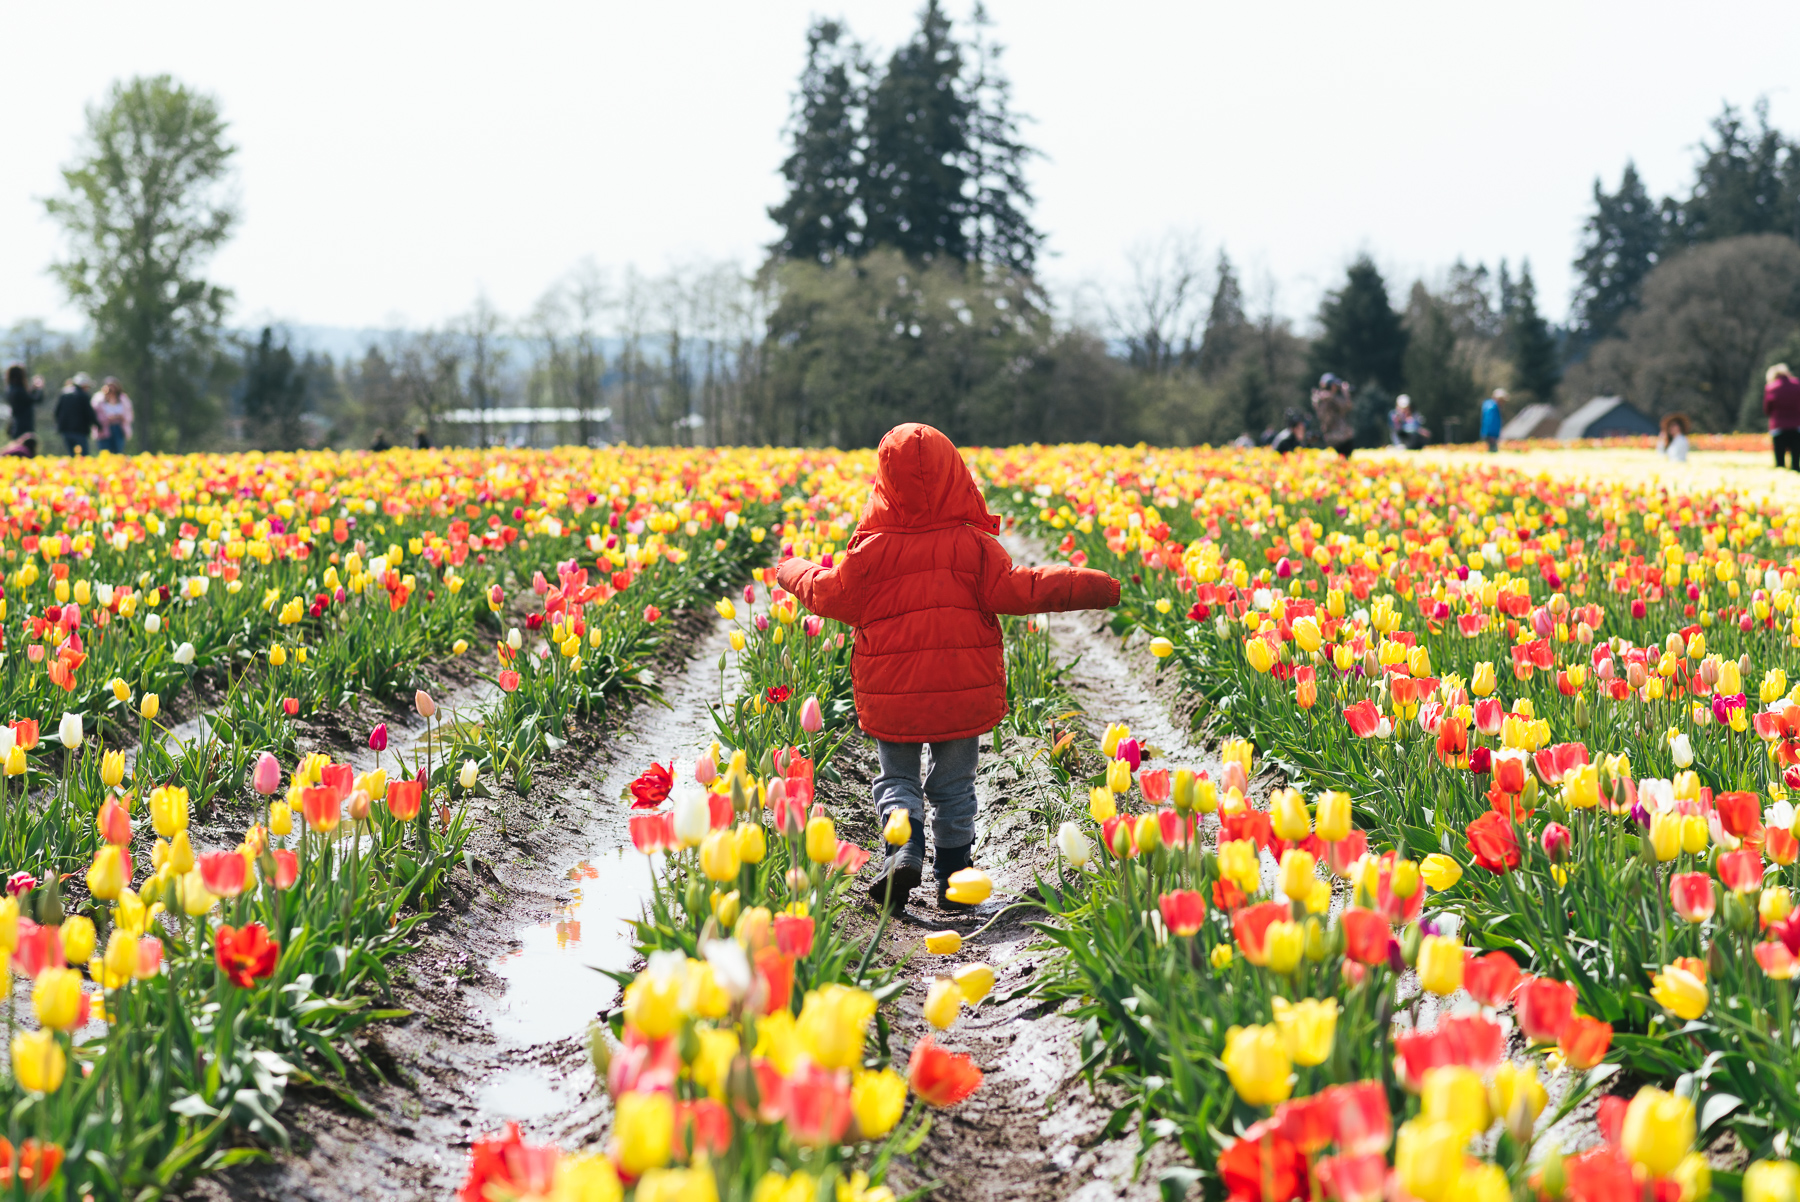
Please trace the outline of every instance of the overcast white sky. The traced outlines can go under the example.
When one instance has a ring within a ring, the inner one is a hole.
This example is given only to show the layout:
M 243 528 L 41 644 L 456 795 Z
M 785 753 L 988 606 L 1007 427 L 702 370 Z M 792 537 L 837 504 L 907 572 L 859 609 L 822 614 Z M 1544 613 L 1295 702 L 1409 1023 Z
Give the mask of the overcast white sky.
M 237 294 L 234 325 L 269 320 L 348 326 L 435 323 L 467 309 L 480 289 L 504 312 L 518 314 L 580 258 L 646 270 L 721 257 L 752 265 L 774 233 L 764 209 L 781 196 L 782 131 L 812 14 L 840 15 L 884 56 L 915 25 L 915 0 L 635 3 L 26 3 L 7 0 L 0 128 L 0 325 L 35 315 L 66 329 L 80 324 L 45 271 L 60 245 L 42 206 L 74 152 L 87 106 L 118 76 L 167 72 L 219 96 L 237 142 L 242 224 L 213 269 Z M 1399 297 L 1412 277 L 1466 260 L 1531 259 L 1547 314 L 1565 315 L 1572 257 L 1596 173 L 1610 185 L 1633 156 L 1656 193 L 1687 186 L 1696 145 L 1721 104 L 1769 95 L 1777 125 L 1800 134 L 1800 20 L 1792 0 L 1736 3 L 1280 4 L 988 0 L 1030 139 L 1044 152 L 1031 174 L 1048 243 L 1047 275 L 1065 297 L 1083 282 L 1119 282 L 1127 248 L 1171 229 L 1189 230 L 1278 286 L 1280 308 L 1304 317 L 1360 249 L 1375 255 Z

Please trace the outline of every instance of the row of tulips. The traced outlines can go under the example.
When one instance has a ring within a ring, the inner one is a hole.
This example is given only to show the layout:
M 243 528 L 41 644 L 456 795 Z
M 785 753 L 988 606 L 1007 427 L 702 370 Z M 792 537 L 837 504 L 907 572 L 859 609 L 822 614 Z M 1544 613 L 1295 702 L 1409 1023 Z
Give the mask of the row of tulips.
M 1117 739 L 1084 821 L 1063 830 L 1064 872 L 1049 893 L 1069 965 L 1058 986 L 1095 1017 L 1089 1059 L 1134 1083 L 1143 1110 L 1171 1122 L 1214 1187 L 1238 1197 L 1701 1197 L 1713 1186 L 1759 1200 L 1791 1197 L 1796 1170 L 1783 1157 L 1800 1128 L 1800 1044 L 1792 1019 L 1800 924 L 1793 919 L 1800 714 L 1788 692 L 1800 575 L 1800 516 L 1765 500 L 1559 483 L 1501 471 L 1240 453 L 1032 448 L 974 456 L 993 498 L 1070 559 L 1106 569 L 1126 581 L 1115 629 L 1136 630 L 1312 801 L 1284 789 L 1262 810 L 1248 804 L 1249 745 L 1229 748 L 1222 780 L 1135 763 L 1130 739 Z M 1550 1136 L 1541 1081 L 1565 1108 L 1622 1066 L 1654 1087 L 1602 1102 L 1603 1144 L 1566 1157 Z M 1699 1154 L 1729 1130 L 1752 1155 L 1748 1171 L 1709 1173 Z M 1388 1121 L 1334 1128 L 1348 1114 L 1347 1087 Z M 1529 1052 L 1506 1056 L 1506 1026 L 1522 1032 Z
M 750 584 L 717 599 L 731 649 L 722 659 L 716 742 L 693 762 L 650 765 L 630 789 L 632 843 L 654 861 L 652 891 L 636 930 L 645 968 L 619 975 L 622 1003 L 591 1037 L 598 1072 L 615 1112 L 605 1150 L 581 1156 L 526 1144 L 513 1127 L 476 1146 L 462 1196 L 468 1202 L 514 1196 L 681 1202 L 891 1202 L 895 1193 L 884 1181 L 893 1156 L 914 1149 L 927 1133 L 932 1110 L 959 1104 L 980 1086 L 981 1073 L 971 1060 L 927 1036 L 902 1049 L 893 1042 L 892 1004 L 906 985 L 894 967 L 873 959 L 879 936 L 851 938 L 844 923 L 854 878 L 873 853 L 844 838 L 814 791 L 851 729 L 848 629 L 800 611 L 764 568 Z M 867 487 L 866 456 L 829 459 L 789 501 L 781 551 L 828 558 L 841 550 Z M 925 1015 L 942 1032 L 984 1000 L 995 979 L 990 967 L 976 963 L 932 982 Z M 958 884 L 958 896 L 980 901 L 991 886 L 973 869 Z M 953 931 L 926 940 L 933 950 L 952 950 Z M 885 836 L 904 843 L 909 831 L 895 829 Z
M 0 949 L 11 962 L 10 1061 L 0 1175 L 15 1194 L 149 1199 L 288 1138 L 280 1107 L 290 1082 L 335 1090 L 354 1108 L 356 1075 L 381 1072 L 360 1052 L 359 1031 L 405 1012 L 386 1007 L 393 969 L 471 833 L 465 801 L 507 779 L 524 792 L 534 757 L 567 737 L 569 716 L 655 686 L 643 661 L 667 634 L 662 615 L 702 602 L 767 550 L 764 539 L 784 526 L 775 504 L 804 468 L 802 456 L 783 452 L 577 451 L 135 458 L 105 475 L 79 460 L 0 465 L 9 510 L 0 537 L 6 592 L 0 606 L 0 691 L 15 720 L 0 729 Z M 389 747 L 385 722 L 366 732 L 365 770 L 293 750 L 301 719 L 407 695 L 428 729 L 413 752 Z M 428 659 L 467 654 L 476 640 L 491 645 L 492 699 L 452 723 L 421 684 Z M 241 842 L 210 848 L 189 818 L 228 823 L 249 809 Z M 204 705 L 199 735 L 173 738 L 167 723 Z

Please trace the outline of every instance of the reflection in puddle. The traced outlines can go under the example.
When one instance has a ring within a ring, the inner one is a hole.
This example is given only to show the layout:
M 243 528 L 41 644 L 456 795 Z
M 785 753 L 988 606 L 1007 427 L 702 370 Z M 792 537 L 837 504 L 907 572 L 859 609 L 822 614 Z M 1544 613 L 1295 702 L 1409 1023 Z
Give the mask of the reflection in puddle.
M 481 1089 L 481 1104 L 483 1110 L 498 1117 L 526 1121 L 563 1113 L 570 1109 L 573 1099 L 564 1095 L 563 1083 L 536 1067 L 525 1067 L 494 1076 Z
M 638 918 L 651 883 L 649 859 L 627 845 L 586 859 L 569 871 L 569 880 L 581 882 L 572 899 L 558 908 L 554 920 L 520 931 L 521 947 L 501 958 L 494 967 L 507 983 L 504 999 L 493 1017 L 496 1029 L 503 1037 L 530 1044 L 581 1034 L 598 1012 L 615 1002 L 618 986 L 595 968 L 625 970 L 634 958 L 630 922 Z

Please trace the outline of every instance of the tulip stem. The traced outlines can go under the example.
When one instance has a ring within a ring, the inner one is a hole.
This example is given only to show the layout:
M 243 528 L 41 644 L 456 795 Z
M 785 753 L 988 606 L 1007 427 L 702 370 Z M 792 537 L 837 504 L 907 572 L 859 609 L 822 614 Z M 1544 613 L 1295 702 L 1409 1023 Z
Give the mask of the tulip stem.
M 870 960 L 879 944 L 892 912 L 892 907 L 883 904 L 881 916 L 874 934 L 867 945 L 863 956 L 852 979 L 860 985 L 864 977 L 864 973 Z

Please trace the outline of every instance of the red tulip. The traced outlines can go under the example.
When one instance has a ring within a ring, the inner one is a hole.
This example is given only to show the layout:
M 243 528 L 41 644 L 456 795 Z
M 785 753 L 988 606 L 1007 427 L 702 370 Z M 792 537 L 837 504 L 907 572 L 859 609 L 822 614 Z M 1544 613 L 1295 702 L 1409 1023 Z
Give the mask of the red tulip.
M 1380 1152 L 1355 1156 L 1346 1154 L 1319 1160 L 1314 1167 L 1314 1174 L 1326 1197 L 1336 1202 L 1377 1202 L 1387 1196 L 1388 1164 Z M 1471 615 L 1464 615 L 1459 621 L 1466 622 Z
M 908 1074 L 909 1084 L 914 1093 L 934 1107 L 946 1107 L 964 1100 L 981 1085 L 982 1074 L 970 1057 L 946 1051 L 937 1045 L 931 1036 L 927 1035 L 915 1047 L 909 1061 Z
M 1557 1043 L 1566 1063 L 1573 1068 L 1584 1071 L 1598 1065 L 1605 1057 L 1609 1049 L 1613 1031 L 1611 1024 L 1586 1016 L 1576 1015 L 1567 1023 Z
M 654 809 L 669 797 L 674 781 L 672 762 L 667 766 L 654 762 L 630 783 L 629 790 L 633 798 L 632 809 Z
M 326 832 L 335 830 L 341 820 L 343 796 L 333 788 L 320 786 L 302 789 L 302 813 L 309 826 L 317 831 Z
M 203 853 L 197 857 L 197 864 L 204 886 L 209 893 L 221 897 L 235 897 L 244 892 L 248 884 L 248 870 L 246 860 L 240 852 L 234 850 Z
M 471 1145 L 468 1173 L 457 1195 L 459 1202 L 476 1202 L 493 1197 L 546 1197 L 551 1190 L 560 1153 L 554 1144 L 530 1145 L 523 1142 L 517 1123 L 507 1122 L 500 1134 L 478 1137 Z
M 1542 848 L 1550 860 L 1559 863 L 1566 859 L 1572 846 L 1572 831 L 1562 824 L 1553 822 L 1546 825 L 1540 839 Z
M 422 801 L 423 779 L 415 778 L 408 780 L 388 782 L 386 800 L 391 816 L 402 822 L 409 822 L 418 815 Z
M 1351 868 L 1367 851 L 1367 832 L 1353 828 L 1345 838 L 1325 846 L 1325 860 L 1332 873 L 1341 878 L 1347 878 Z
M 368 745 L 370 749 L 378 752 L 386 750 L 388 744 L 388 729 L 386 723 L 379 723 L 372 730 L 368 738 Z
M 1576 998 L 1574 988 L 1567 983 L 1540 976 L 1526 976 L 1515 993 L 1515 1013 L 1521 1029 L 1529 1040 L 1536 1042 L 1557 1042 L 1573 1017 Z
M 1559 783 L 1568 772 L 1589 762 L 1587 747 L 1578 743 L 1563 743 L 1535 752 L 1534 760 L 1539 774 L 1546 783 Z
M 1185 937 L 1194 935 L 1201 927 L 1205 919 L 1206 909 L 1204 896 L 1196 890 L 1179 890 L 1163 894 L 1159 900 L 1159 906 L 1164 923 L 1168 929 L 1176 935 Z
M 1373 966 L 1386 963 L 1391 932 L 1387 919 L 1375 911 L 1358 907 L 1348 907 L 1341 914 L 1339 920 L 1345 936 L 1345 955 L 1353 961 L 1364 965 Z
M 1464 987 L 1483 1006 L 1498 1007 L 1506 1004 L 1523 978 L 1523 973 L 1508 953 L 1496 950 L 1480 956 L 1469 950 L 1465 952 Z
M 1385 1089 L 1375 1080 L 1330 1087 L 1322 1092 L 1334 1120 L 1334 1139 L 1345 1156 L 1355 1156 L 1381 1152 L 1386 1148 L 1391 1137 L 1391 1116 Z
M 1761 829 L 1758 794 L 1750 792 L 1725 792 L 1715 796 L 1714 803 L 1722 828 L 1731 835 L 1741 838 Z
M 710 1098 L 676 1102 L 671 1152 L 677 1160 L 686 1161 L 701 1153 L 713 1158 L 723 1155 L 730 1147 L 732 1135 L 731 1115 L 724 1105 Z M 845 1097 L 847 1110 L 847 1091 Z
M 97 817 L 98 830 L 103 841 L 121 847 L 128 846 L 132 837 L 132 825 L 126 810 L 114 799 L 109 796 L 102 805 Z
M 1488 775 L 1492 769 L 1493 756 L 1491 750 L 1485 747 L 1475 747 L 1468 752 L 1468 767 L 1472 775 L 1479 776 Z
M 1291 921 L 1292 910 L 1289 904 L 1270 901 L 1239 910 L 1233 917 L 1233 935 L 1245 958 L 1255 965 L 1262 966 L 1267 962 L 1266 936 L 1269 927 L 1278 921 Z
M 775 916 L 774 923 L 776 945 L 783 953 L 802 959 L 810 955 L 815 937 L 815 920 L 809 916 L 783 915 Z
M 1166 769 L 1159 770 L 1143 772 L 1138 779 L 1140 788 L 1146 801 L 1152 804 L 1167 803 L 1171 797 L 1171 773 Z
M 730 797 L 723 794 L 708 792 L 707 797 L 709 813 L 709 830 L 718 830 L 732 825 L 734 815 Z
M 1466 831 L 1468 848 L 1478 864 L 1494 874 L 1503 874 L 1519 865 L 1521 857 L 1513 823 L 1507 818 L 1490 810 L 1470 823 Z
M 296 883 L 299 873 L 299 865 L 296 853 L 285 849 L 276 849 L 271 852 L 276 866 L 274 884 L 277 889 L 284 891 L 290 888 Z
M 1476 727 L 1482 734 L 1490 737 L 1499 734 L 1503 725 L 1505 712 L 1499 697 L 1479 698 L 1473 704 L 1473 714 Z
M 1334 1139 L 1334 1123 L 1329 1099 L 1323 1093 L 1287 1101 L 1277 1106 L 1272 1117 L 1272 1130 L 1280 1136 L 1287 1139 L 1309 1156 L 1315 1154 Z
M 1800 857 L 1800 839 L 1796 838 L 1790 830 L 1768 826 L 1764 831 L 1764 848 L 1770 859 L 1776 864 L 1784 867 L 1794 864 Z
M 1764 868 L 1761 856 L 1755 849 L 1746 848 L 1741 850 L 1719 855 L 1717 859 L 1717 869 L 1720 879 L 1728 889 L 1738 893 L 1754 892 L 1761 888 L 1764 875 Z
M 1345 708 L 1344 715 L 1353 734 L 1360 738 L 1368 738 L 1374 735 L 1381 719 L 1381 714 L 1373 701 L 1365 700 Z
M 346 799 L 354 788 L 355 771 L 353 765 L 347 764 L 328 764 L 320 771 L 320 787 L 330 789 L 339 800 Z
M 34 750 L 40 742 L 39 723 L 34 719 L 22 719 L 11 723 L 15 738 L 16 744 L 25 751 Z
M 281 707 L 285 715 L 291 717 L 296 716 L 299 712 L 299 702 L 297 697 L 284 697 L 281 703 Z
M 1672 906 L 1686 921 L 1697 924 L 1705 922 L 1713 916 L 1716 906 L 1716 897 L 1712 878 L 1706 873 L 1691 872 L 1671 875 L 1670 888 Z
M 1526 777 L 1525 756 L 1521 753 L 1508 749 L 1500 752 L 1493 757 L 1492 765 L 1493 777 L 1493 787 L 1500 792 L 1511 794 L 1519 793 L 1524 789 Z
M 1217 1162 L 1218 1172 L 1231 1198 L 1261 1202 L 1290 1202 L 1308 1197 L 1308 1164 L 1306 1154 L 1290 1140 L 1273 1130 L 1273 1123 L 1258 1123 L 1220 1153 Z
M 44 969 L 64 967 L 66 959 L 58 925 L 39 925 L 21 916 L 18 920 L 18 944 L 12 956 L 12 969 L 35 980 Z
M 652 854 L 668 850 L 676 845 L 672 813 L 633 815 L 629 820 L 629 830 L 634 848 L 645 854 Z
M 1434 1067 L 1461 1066 L 1485 1073 L 1498 1065 L 1506 1051 L 1506 1034 L 1497 1022 L 1477 1016 L 1444 1018 L 1430 1031 L 1397 1033 L 1393 1038 L 1395 1066 L 1407 1088 L 1415 1091 L 1420 1087 L 1425 1072 Z
M 766 1014 L 788 1009 L 790 1004 L 796 957 L 785 953 L 776 947 L 768 946 L 756 951 L 754 958 L 756 976 L 764 987 L 765 994 L 760 1012 Z
M 1565 1197 L 1586 1202 L 1637 1202 L 1645 1193 L 1636 1179 L 1631 1162 L 1615 1146 L 1599 1145 L 1564 1160 Z
M 839 843 L 837 853 L 832 863 L 833 870 L 840 870 L 853 875 L 861 870 L 871 857 L 871 853 L 854 842 L 844 840 Z M 726 798 L 728 810 L 730 802 Z
M 279 955 L 279 944 L 269 939 L 267 930 L 261 923 L 251 923 L 238 930 L 222 924 L 216 932 L 215 944 L 216 962 L 228 979 L 242 988 L 250 988 L 256 980 L 266 978 L 273 974 Z M 233 855 L 237 853 L 218 853 Z
M 501 690 L 508 693 L 515 691 L 520 686 L 521 676 L 517 671 L 510 669 L 504 669 L 498 673 L 497 683 Z
M 1596 1123 L 1605 1144 L 1616 1147 L 1620 1141 L 1625 1118 L 1629 1108 L 1629 1100 L 1619 1095 L 1606 1095 L 1599 1100 L 1596 1117 Z

